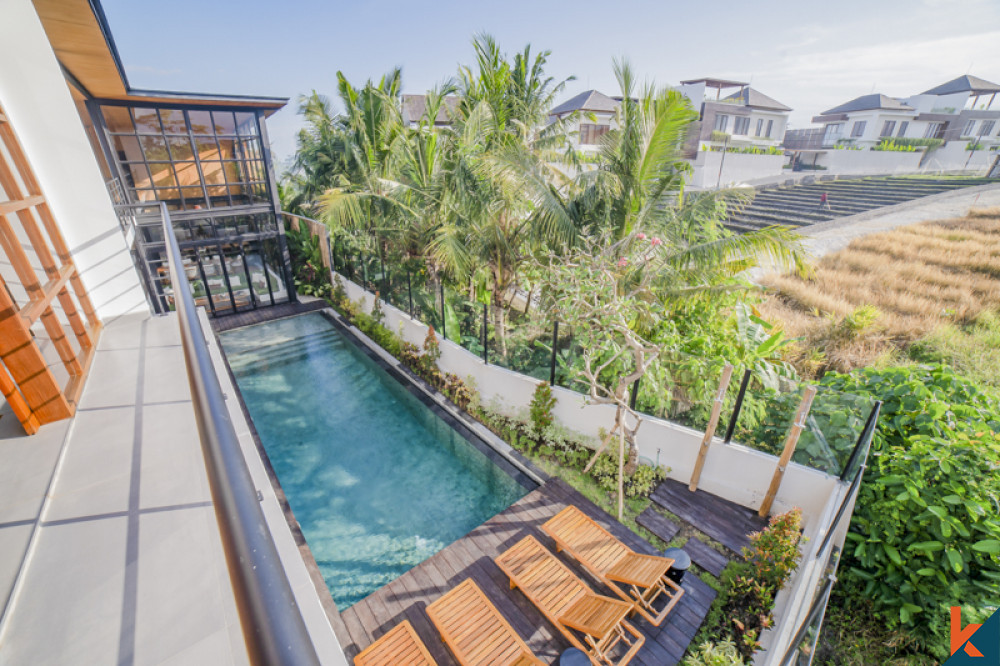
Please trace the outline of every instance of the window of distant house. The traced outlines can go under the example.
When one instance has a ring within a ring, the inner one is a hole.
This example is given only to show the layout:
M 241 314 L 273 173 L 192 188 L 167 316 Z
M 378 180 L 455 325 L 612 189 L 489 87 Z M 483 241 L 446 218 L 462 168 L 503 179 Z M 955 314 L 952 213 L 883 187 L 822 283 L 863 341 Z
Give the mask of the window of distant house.
M 881 132 L 880 137 L 891 137 L 895 129 L 896 125 L 896 121 L 885 121 Z
M 736 135 L 747 135 L 749 131 L 750 120 L 749 117 L 737 117 L 735 120 L 733 133 Z
M 724 132 L 727 131 L 728 126 L 729 116 L 727 115 L 716 115 L 715 122 L 714 131 Z
M 773 125 L 774 121 L 772 120 L 768 120 L 768 122 L 765 136 L 769 138 L 772 136 Z
M 853 138 L 857 138 L 863 136 L 866 128 L 867 121 L 856 121 L 853 125 L 851 135 Z
M 992 132 L 995 125 L 995 121 L 992 120 L 988 121 L 983 121 L 980 131 L 980 136 L 989 136 Z
M 608 132 L 611 127 L 608 125 L 580 124 L 580 143 L 584 145 L 594 145 L 599 142 L 599 138 Z
M 764 119 L 758 119 L 756 125 L 755 136 L 759 137 L 762 135 Z
M 941 123 L 929 123 L 925 132 L 924 138 L 937 138 L 942 125 Z
M 844 124 L 836 123 L 838 124 L 827 124 L 825 130 L 824 141 L 828 143 L 836 141 L 842 135 Z
M 970 120 L 967 124 L 964 131 L 963 136 L 973 136 L 974 129 L 975 125 L 975 120 Z
M 904 137 L 908 128 L 908 121 L 901 121 L 898 132 L 896 137 Z

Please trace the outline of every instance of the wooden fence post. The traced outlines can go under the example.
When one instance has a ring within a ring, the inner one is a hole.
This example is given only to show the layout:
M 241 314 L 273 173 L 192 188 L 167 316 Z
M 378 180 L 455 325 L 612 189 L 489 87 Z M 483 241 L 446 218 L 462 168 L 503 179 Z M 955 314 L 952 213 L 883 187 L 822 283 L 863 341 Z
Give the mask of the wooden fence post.
M 767 517 L 780 487 L 785 470 L 794 452 L 817 390 L 815 386 L 808 386 L 805 390 L 791 427 L 785 442 L 784 448 L 766 495 L 758 512 L 759 517 Z
M 699 482 L 709 446 L 714 436 L 718 424 L 725 395 L 735 367 L 728 363 L 724 366 L 712 409 L 711 416 L 702 441 L 689 486 L 689 491 L 695 491 Z

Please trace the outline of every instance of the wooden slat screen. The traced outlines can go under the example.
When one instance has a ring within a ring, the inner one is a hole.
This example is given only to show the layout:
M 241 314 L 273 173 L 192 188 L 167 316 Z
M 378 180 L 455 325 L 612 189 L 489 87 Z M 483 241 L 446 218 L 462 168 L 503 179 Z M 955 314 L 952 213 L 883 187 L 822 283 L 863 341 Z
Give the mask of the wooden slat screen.
M 0 276 L 0 389 L 27 432 L 32 435 L 41 425 L 70 417 L 75 411 L 94 352 L 101 325 L 54 217 L 6 114 L 0 106 L 0 249 L 17 280 L 26 295 L 26 302 L 18 303 L 4 276 Z M 39 320 L 70 377 L 61 388 L 31 331 L 32 325 Z M 73 338 L 67 337 L 64 322 L 69 324 Z M 40 266 L 43 278 L 35 271 Z M 55 308 L 56 303 L 61 311 L 61 318 Z

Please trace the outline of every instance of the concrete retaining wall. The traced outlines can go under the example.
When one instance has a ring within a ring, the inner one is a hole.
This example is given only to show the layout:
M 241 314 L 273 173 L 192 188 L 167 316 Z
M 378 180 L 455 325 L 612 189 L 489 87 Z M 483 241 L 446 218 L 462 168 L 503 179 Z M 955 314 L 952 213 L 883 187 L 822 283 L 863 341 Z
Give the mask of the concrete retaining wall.
M 693 163 L 695 170 L 688 185 L 697 188 L 714 188 L 719 182 L 724 187 L 761 179 L 780 176 L 783 172 L 783 165 L 788 161 L 784 155 L 763 155 L 732 153 L 726 153 L 724 164 L 722 158 L 723 152 L 699 151 Z M 720 179 L 720 165 L 722 170 Z

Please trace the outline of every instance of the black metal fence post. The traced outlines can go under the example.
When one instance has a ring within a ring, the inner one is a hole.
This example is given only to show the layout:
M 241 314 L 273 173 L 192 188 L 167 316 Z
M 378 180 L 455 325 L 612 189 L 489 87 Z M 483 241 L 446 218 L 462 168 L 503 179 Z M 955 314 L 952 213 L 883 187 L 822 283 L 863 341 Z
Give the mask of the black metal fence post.
M 439 283 L 440 287 L 441 309 L 441 331 L 443 339 L 447 339 L 446 331 L 445 306 L 445 294 L 444 289 L 443 278 Z
M 362 286 L 364 290 L 368 290 L 368 284 L 367 263 L 363 254 L 359 254 L 359 258 L 361 263 L 362 269 L 362 274 L 363 282 Z
M 488 320 L 488 304 L 484 302 L 483 305 L 483 316 L 482 335 L 483 357 L 484 363 L 488 364 Z
M 559 324 L 557 320 L 554 324 L 550 368 L 550 385 L 555 386 L 556 384 L 556 361 L 558 338 Z
M 408 269 L 406 274 L 407 278 L 407 287 L 409 307 L 409 314 L 412 320 L 414 316 L 413 300 L 412 293 L 411 281 L 411 277 L 409 269 Z
M 639 390 L 640 380 L 638 377 L 634 382 L 632 388 L 629 405 L 630 409 L 634 411 L 635 409 L 638 392 Z
M 745 369 L 737 397 L 727 428 L 724 439 L 724 443 L 728 444 L 732 439 L 737 421 L 740 414 L 745 395 L 751 376 L 751 369 Z
M 860 434 L 855 446 L 842 471 L 839 479 L 843 482 L 847 482 L 850 470 L 855 464 L 861 455 L 862 449 L 869 445 L 874 435 L 874 430 L 882 405 L 882 401 L 876 401 L 869 415 L 864 428 Z

